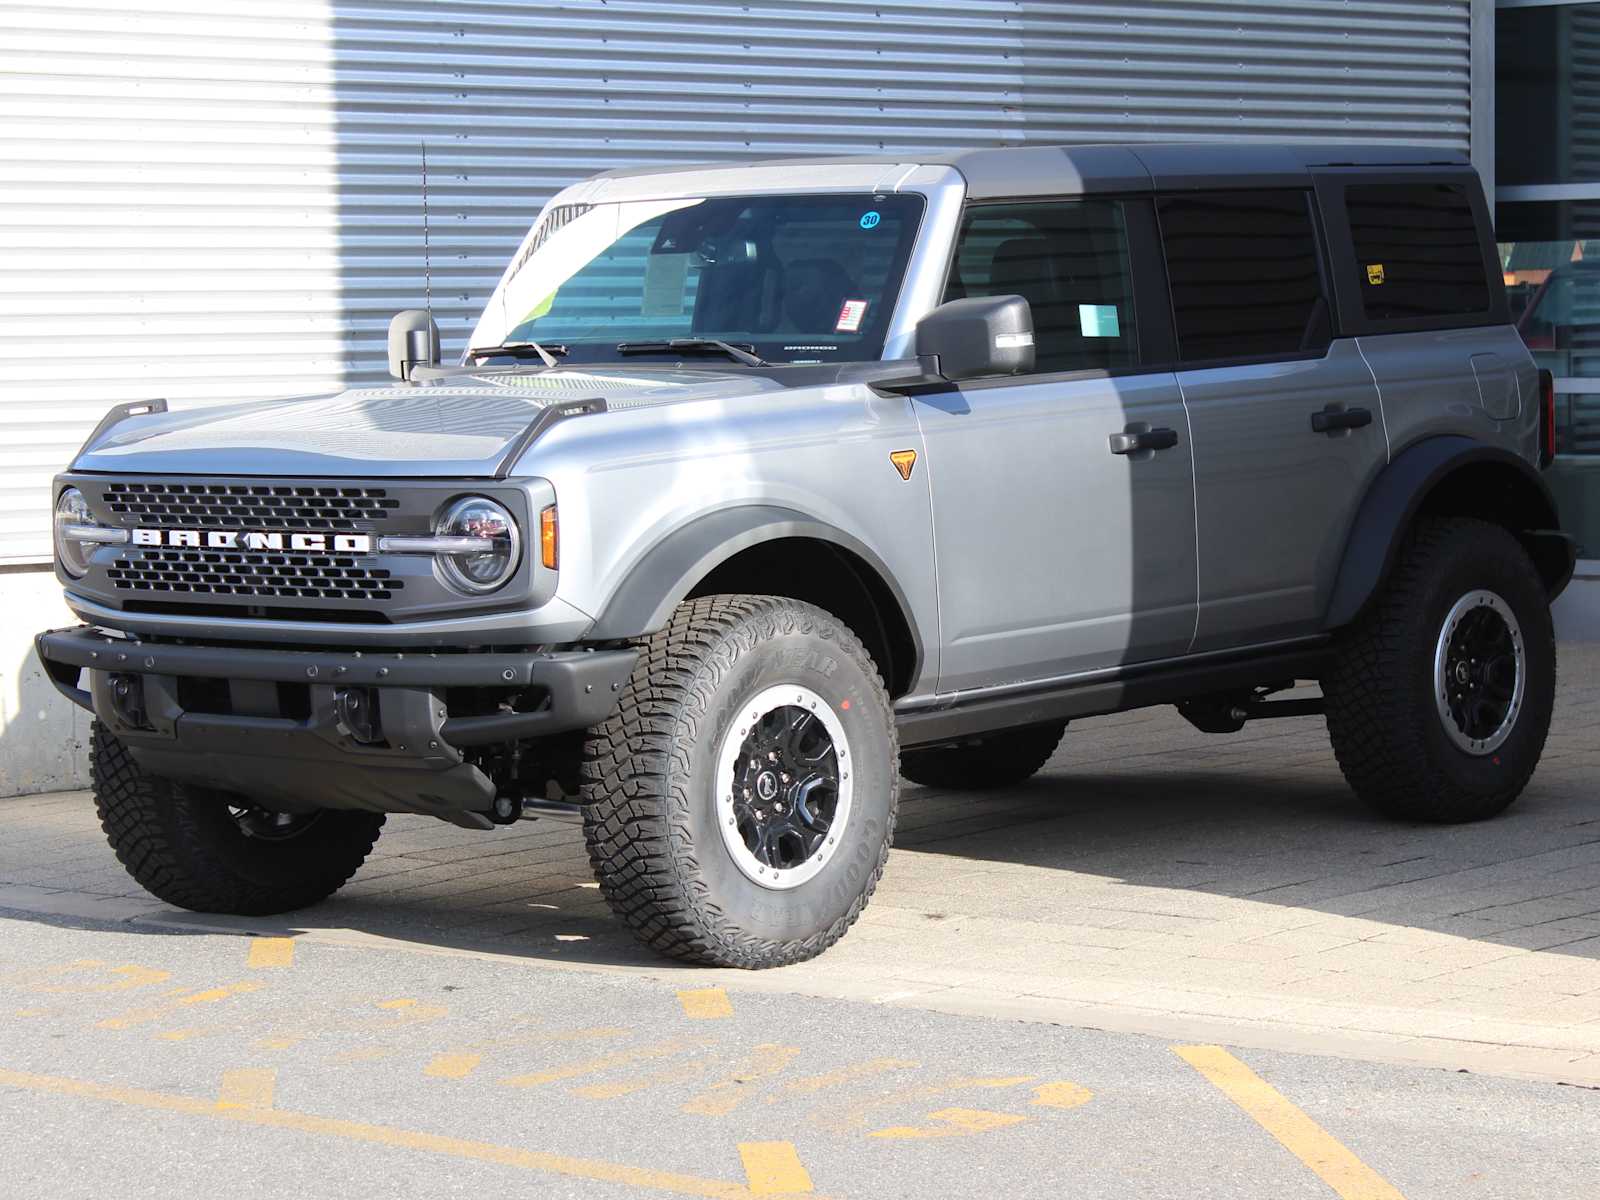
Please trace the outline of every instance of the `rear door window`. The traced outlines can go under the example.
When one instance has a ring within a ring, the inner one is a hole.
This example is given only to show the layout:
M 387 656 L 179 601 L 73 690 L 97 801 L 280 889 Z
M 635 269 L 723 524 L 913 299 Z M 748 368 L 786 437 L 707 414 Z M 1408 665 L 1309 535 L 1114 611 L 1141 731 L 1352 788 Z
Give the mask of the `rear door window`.
M 1308 193 L 1292 190 L 1203 192 L 1161 197 L 1158 210 L 1180 357 L 1185 363 L 1314 354 L 1325 350 L 1331 338 L 1331 310 L 1325 297 Z
M 1352 185 L 1346 189 L 1345 203 L 1356 259 L 1357 281 L 1368 320 L 1407 320 L 1483 313 L 1489 308 L 1491 296 L 1479 233 L 1471 204 L 1462 186 L 1443 184 Z
M 1138 362 L 1138 334 L 1123 200 L 1086 199 L 1060 202 L 987 205 L 971 209 L 965 218 L 945 299 L 1018 294 L 1030 302 L 1035 335 L 1037 373 L 1134 367 Z

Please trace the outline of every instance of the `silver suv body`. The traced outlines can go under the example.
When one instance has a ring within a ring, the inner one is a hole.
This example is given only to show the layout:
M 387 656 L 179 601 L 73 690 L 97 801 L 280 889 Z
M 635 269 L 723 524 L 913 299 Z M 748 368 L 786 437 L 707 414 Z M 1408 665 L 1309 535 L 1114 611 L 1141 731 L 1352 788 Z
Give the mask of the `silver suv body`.
M 904 162 L 841 159 L 605 174 L 554 196 L 508 266 L 459 367 L 439 367 L 432 321 L 407 313 L 390 334 L 395 386 L 184 413 L 114 412 L 58 482 L 58 573 L 84 628 L 41 635 L 40 654 L 61 689 L 97 714 L 96 772 L 108 831 L 191 804 L 234 814 L 163 894 L 181 904 L 261 911 L 319 898 L 359 864 L 384 812 L 424 812 L 483 829 L 530 815 L 582 817 L 607 898 L 651 945 L 698 960 L 760 966 L 813 954 L 842 933 L 872 890 L 892 833 L 898 777 L 965 787 L 1018 781 L 1043 764 L 1070 718 L 1169 701 L 1205 730 L 1326 707 L 1341 763 L 1358 792 L 1391 815 L 1465 820 L 1509 804 L 1538 760 L 1555 668 L 1546 605 L 1569 578 L 1573 556 L 1538 470 L 1552 446 L 1547 388 L 1508 317 L 1483 196 L 1471 167 L 1430 150 L 1311 147 L 1104 146 L 980 151 Z M 252 856 L 327 856 L 326 886 L 284 890 Z M 1271 699 L 1299 680 L 1320 680 L 1326 699 Z M 135 776 L 166 791 L 130 801 Z M 1429 774 L 1394 767 L 1426 750 Z

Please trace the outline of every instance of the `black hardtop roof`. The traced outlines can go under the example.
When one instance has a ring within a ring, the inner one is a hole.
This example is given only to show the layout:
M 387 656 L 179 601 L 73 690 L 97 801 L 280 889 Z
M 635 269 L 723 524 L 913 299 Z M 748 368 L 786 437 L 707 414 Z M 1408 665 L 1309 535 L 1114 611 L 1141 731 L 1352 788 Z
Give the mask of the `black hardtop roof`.
M 1314 170 L 1338 167 L 1392 168 L 1408 171 L 1437 167 L 1464 169 L 1470 164 L 1464 154 L 1444 148 L 1418 145 L 1283 143 L 1202 143 L 1196 142 L 1018 146 L 959 150 L 946 153 L 803 158 L 769 158 L 673 167 L 625 169 L 601 173 L 597 179 L 742 166 L 817 166 L 879 163 L 945 165 L 956 169 L 967 180 L 969 199 L 1110 192 L 1237 187 L 1307 186 Z

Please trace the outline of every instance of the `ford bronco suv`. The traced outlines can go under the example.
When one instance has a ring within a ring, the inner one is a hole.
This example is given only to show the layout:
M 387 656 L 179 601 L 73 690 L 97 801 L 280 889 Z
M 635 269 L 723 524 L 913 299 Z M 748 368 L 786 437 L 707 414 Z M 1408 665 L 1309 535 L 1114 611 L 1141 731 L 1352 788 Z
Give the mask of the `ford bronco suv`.
M 1556 665 L 1549 602 L 1569 580 L 1574 557 L 1540 473 L 1553 445 L 1551 394 L 1509 318 L 1483 193 L 1469 165 L 1435 149 L 1281 146 L 1108 146 L 980 149 L 946 156 L 765 162 L 602 174 L 555 195 L 513 257 L 457 366 L 439 366 L 439 332 L 426 312 L 401 313 L 390 328 L 391 386 L 182 412 L 154 402 L 115 409 L 55 483 L 57 572 L 82 626 L 41 634 L 37 651 L 58 688 L 93 714 L 93 781 L 101 821 L 121 862 L 156 897 L 195 910 L 266 915 L 322 900 L 359 868 L 389 813 L 425 814 L 485 832 L 528 817 L 578 820 L 609 905 L 652 948 L 698 962 L 761 968 L 817 955 L 856 920 L 886 864 L 901 780 L 961 790 L 1016 786 L 1050 759 L 1070 719 L 1165 703 L 1214 733 L 1275 716 L 1324 712 L 1338 761 L 1357 796 L 1389 819 L 1450 822 L 1488 818 L 1515 800 L 1537 765 L 1551 717 Z

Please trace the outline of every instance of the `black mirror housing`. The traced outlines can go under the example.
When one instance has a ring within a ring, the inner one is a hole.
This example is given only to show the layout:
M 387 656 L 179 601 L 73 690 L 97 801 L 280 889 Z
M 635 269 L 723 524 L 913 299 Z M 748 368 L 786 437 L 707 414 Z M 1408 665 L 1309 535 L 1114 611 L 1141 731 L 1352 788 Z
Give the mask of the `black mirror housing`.
M 397 314 L 390 323 L 387 342 L 389 374 L 398 379 L 409 380 L 416 366 L 437 366 L 441 360 L 441 339 L 440 332 L 430 312 L 426 310 L 404 310 Z
M 936 357 L 938 374 L 949 381 L 1031 372 L 1035 362 L 1034 332 L 1030 306 L 1022 296 L 1009 295 L 960 299 L 944 303 L 924 316 L 916 327 L 916 354 Z

